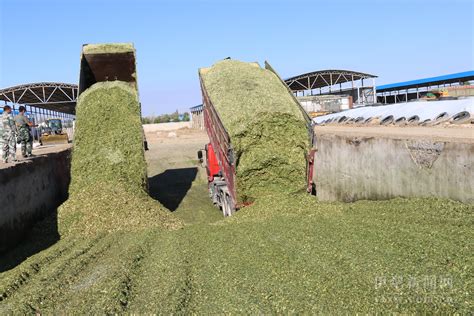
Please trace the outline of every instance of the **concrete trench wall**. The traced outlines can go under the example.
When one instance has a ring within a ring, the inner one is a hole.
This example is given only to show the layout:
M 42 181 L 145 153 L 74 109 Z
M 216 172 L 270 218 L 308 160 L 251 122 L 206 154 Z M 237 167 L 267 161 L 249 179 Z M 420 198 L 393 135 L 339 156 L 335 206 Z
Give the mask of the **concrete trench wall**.
M 59 205 L 67 199 L 67 193 L 70 180 L 70 161 L 71 153 L 69 149 L 60 152 L 48 154 L 20 164 L 2 169 L 0 169 L 0 253 L 17 244 L 34 223 L 50 212 L 54 212 Z
M 316 185 L 318 199 L 332 201 L 336 200 L 348 202 L 364 199 L 375 200 L 388 199 L 396 197 L 436 197 L 447 198 L 467 203 L 474 203 L 474 179 L 472 171 L 474 166 L 474 144 L 458 142 L 439 142 L 422 139 L 398 139 L 379 137 L 354 137 L 342 135 L 324 134 L 317 137 L 317 150 L 315 159 L 313 179 Z

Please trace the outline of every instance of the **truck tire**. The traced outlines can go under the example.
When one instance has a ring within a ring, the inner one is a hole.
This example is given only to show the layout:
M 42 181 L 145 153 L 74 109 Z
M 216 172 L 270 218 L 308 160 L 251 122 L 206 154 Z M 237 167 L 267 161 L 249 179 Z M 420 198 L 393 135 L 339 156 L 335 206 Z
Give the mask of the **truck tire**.
M 235 210 L 230 195 L 226 194 L 224 196 L 224 207 L 225 211 L 224 212 L 224 216 L 232 216 Z
M 228 207 L 227 203 L 226 194 L 224 190 L 219 190 L 219 194 L 218 197 L 219 201 L 219 205 L 224 217 L 228 216 Z

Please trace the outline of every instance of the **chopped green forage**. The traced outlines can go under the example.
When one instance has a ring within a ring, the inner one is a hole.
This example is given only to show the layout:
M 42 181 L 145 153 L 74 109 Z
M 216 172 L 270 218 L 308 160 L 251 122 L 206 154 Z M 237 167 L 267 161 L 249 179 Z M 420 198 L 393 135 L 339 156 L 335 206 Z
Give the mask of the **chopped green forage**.
M 207 69 L 202 69 L 201 74 L 205 87 L 214 106 L 219 114 L 220 118 L 230 137 L 234 150 L 236 164 L 237 190 L 241 202 L 253 201 L 258 197 L 273 192 L 294 192 L 304 189 L 306 173 L 306 162 L 305 155 L 309 148 L 307 128 L 302 113 L 287 89 L 273 72 L 261 68 L 255 63 L 248 63 L 232 60 L 224 60 Z
M 150 226 L 177 228 L 181 226 L 180 221 L 176 219 L 161 205 L 147 195 L 147 175 L 144 154 L 139 102 L 136 91 L 126 83 L 118 81 L 97 83 L 85 91 L 79 98 L 76 112 L 77 116 L 76 130 L 71 170 L 72 179 L 69 192 L 71 197 L 59 208 L 59 228 L 62 235 L 73 231 L 85 235 L 122 230 L 133 230 Z
M 107 44 L 88 44 L 83 47 L 83 54 L 88 54 L 115 53 L 119 53 L 134 52 L 135 50 L 132 43 L 109 43 Z

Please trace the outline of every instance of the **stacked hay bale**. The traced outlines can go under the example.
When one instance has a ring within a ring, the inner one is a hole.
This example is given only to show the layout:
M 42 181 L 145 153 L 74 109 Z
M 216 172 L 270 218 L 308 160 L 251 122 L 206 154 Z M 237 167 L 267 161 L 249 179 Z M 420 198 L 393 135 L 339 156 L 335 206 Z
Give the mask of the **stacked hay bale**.
M 250 202 L 262 195 L 277 192 L 294 192 L 304 189 L 306 173 L 306 161 L 305 157 L 310 145 L 306 123 L 298 105 L 280 79 L 272 71 L 260 68 L 257 63 L 246 63 L 234 60 L 224 60 L 207 69 L 202 69 L 200 73 L 206 90 L 224 125 L 230 137 L 234 150 L 237 181 L 237 190 L 240 202 Z
M 120 230 L 134 230 L 150 226 L 158 226 L 172 228 L 182 225 L 174 217 L 157 202 L 147 195 L 147 175 L 143 144 L 143 135 L 137 90 L 128 83 L 120 81 L 95 83 L 79 96 L 76 109 L 76 127 L 71 170 L 71 184 L 69 190 L 70 197 L 59 209 L 59 228 L 62 235 L 73 232 L 87 235 Z

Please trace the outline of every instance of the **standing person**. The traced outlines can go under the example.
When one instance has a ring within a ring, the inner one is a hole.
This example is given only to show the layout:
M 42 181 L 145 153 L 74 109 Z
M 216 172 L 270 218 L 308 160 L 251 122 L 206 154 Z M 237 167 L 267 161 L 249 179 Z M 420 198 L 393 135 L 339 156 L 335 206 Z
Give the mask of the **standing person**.
M 33 138 L 31 134 L 31 128 L 33 125 L 25 115 L 27 109 L 23 106 L 19 106 L 19 114 L 15 118 L 16 125 L 18 129 L 19 138 L 19 142 L 21 145 L 21 151 L 24 158 L 33 156 L 32 153 Z
M 10 162 L 16 162 L 16 142 L 17 130 L 13 116 L 11 107 L 7 105 L 4 106 L 4 111 L 2 115 L 0 120 L 0 124 L 2 128 L 2 135 L 1 135 L 3 143 L 2 150 L 3 148 L 2 155 L 2 161 L 7 164 L 10 157 Z
M 1 115 L 0 116 L 0 158 L 1 156 L 3 160 L 3 136 L 4 132 L 3 123 L 3 118 L 2 120 L 3 115 Z M 3 108 L 2 110 L 2 114 L 4 113 Z

